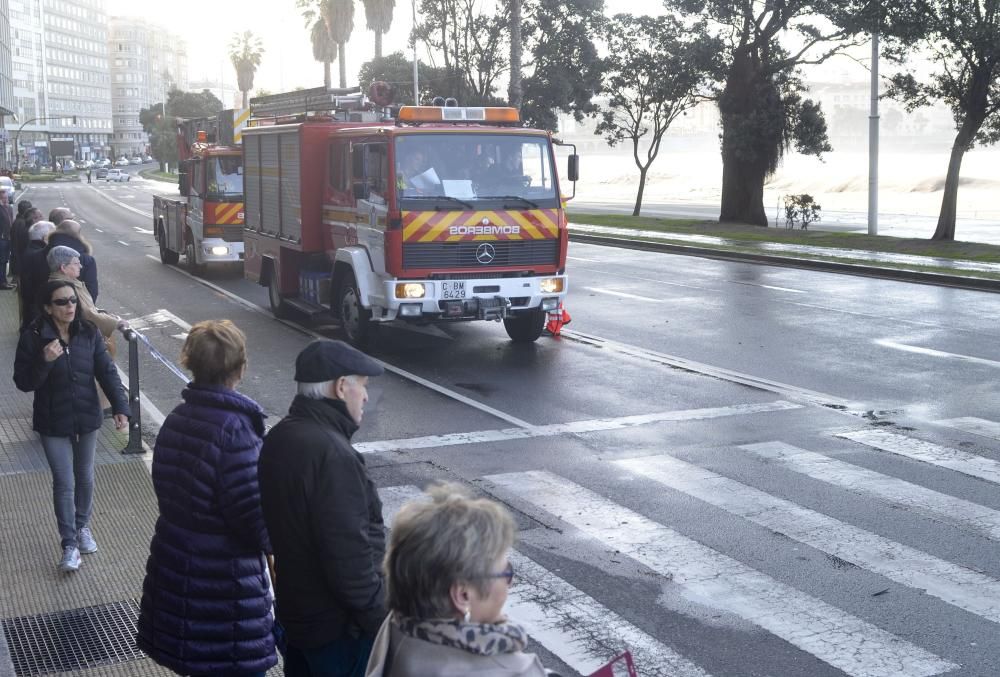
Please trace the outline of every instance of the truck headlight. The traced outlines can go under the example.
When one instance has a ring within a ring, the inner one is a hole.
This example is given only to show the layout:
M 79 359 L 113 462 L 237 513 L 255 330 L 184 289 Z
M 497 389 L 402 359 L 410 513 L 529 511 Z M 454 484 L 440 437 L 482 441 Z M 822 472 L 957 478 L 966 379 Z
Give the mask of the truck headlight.
M 399 283 L 395 285 L 395 296 L 398 298 L 423 298 L 426 294 L 425 285 L 421 283 Z
M 223 256 L 229 254 L 229 248 L 225 246 L 212 246 L 211 249 L 211 254 L 217 256 Z
M 564 287 L 564 280 L 560 277 L 555 278 L 546 278 L 541 280 L 539 287 L 541 292 L 546 294 L 561 293 Z

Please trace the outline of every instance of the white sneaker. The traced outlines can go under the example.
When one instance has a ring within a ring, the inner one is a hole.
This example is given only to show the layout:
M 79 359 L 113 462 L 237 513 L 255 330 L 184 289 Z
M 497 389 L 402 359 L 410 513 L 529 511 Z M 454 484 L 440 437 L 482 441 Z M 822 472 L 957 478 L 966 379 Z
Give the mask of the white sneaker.
M 97 544 L 89 528 L 90 527 L 83 527 L 78 532 L 78 548 L 81 554 L 90 554 L 95 553 L 98 549 Z
M 78 570 L 81 563 L 80 552 L 78 548 L 73 546 L 65 546 L 63 552 L 63 556 L 58 566 L 61 571 L 66 572 L 74 572 Z

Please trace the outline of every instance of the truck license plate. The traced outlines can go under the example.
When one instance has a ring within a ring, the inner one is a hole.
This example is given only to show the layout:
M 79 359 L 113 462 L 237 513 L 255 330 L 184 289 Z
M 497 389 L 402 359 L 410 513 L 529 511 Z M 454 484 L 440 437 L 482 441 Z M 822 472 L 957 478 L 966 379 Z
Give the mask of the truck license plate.
M 442 299 L 462 299 L 466 298 L 466 281 L 445 281 L 441 283 L 442 285 Z

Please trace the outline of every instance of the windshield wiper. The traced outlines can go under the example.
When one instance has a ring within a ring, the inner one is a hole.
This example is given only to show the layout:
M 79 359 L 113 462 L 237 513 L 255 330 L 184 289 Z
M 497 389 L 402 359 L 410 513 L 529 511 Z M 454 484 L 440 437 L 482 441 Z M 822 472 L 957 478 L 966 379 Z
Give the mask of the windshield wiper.
M 518 200 L 536 210 L 539 206 L 536 202 L 524 197 L 516 195 L 503 195 L 501 196 L 478 196 L 479 199 L 489 199 L 512 200 Z M 504 208 L 509 208 L 505 206 Z
M 444 200 L 459 204 L 470 210 L 475 210 L 475 206 L 471 203 L 452 196 L 441 195 L 431 196 L 409 196 L 403 195 L 401 199 L 404 200 Z M 438 207 L 436 208 L 439 210 L 442 208 Z

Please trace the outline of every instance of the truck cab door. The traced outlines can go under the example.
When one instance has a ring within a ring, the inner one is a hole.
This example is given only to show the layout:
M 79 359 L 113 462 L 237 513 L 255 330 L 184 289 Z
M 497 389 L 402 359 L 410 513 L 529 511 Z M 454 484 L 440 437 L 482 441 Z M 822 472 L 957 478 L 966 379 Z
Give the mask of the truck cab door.
M 389 181 L 390 177 L 388 158 L 388 143 L 382 139 L 356 142 L 351 145 L 352 188 L 355 200 L 355 227 L 357 243 L 367 249 L 371 260 L 377 274 L 385 274 L 385 236 L 388 208 Z
M 195 247 L 198 247 L 203 236 L 204 220 L 204 197 L 206 193 L 204 158 L 193 158 L 189 167 L 190 186 L 190 194 L 188 199 L 187 216 L 187 225 L 190 229 L 195 239 Z

